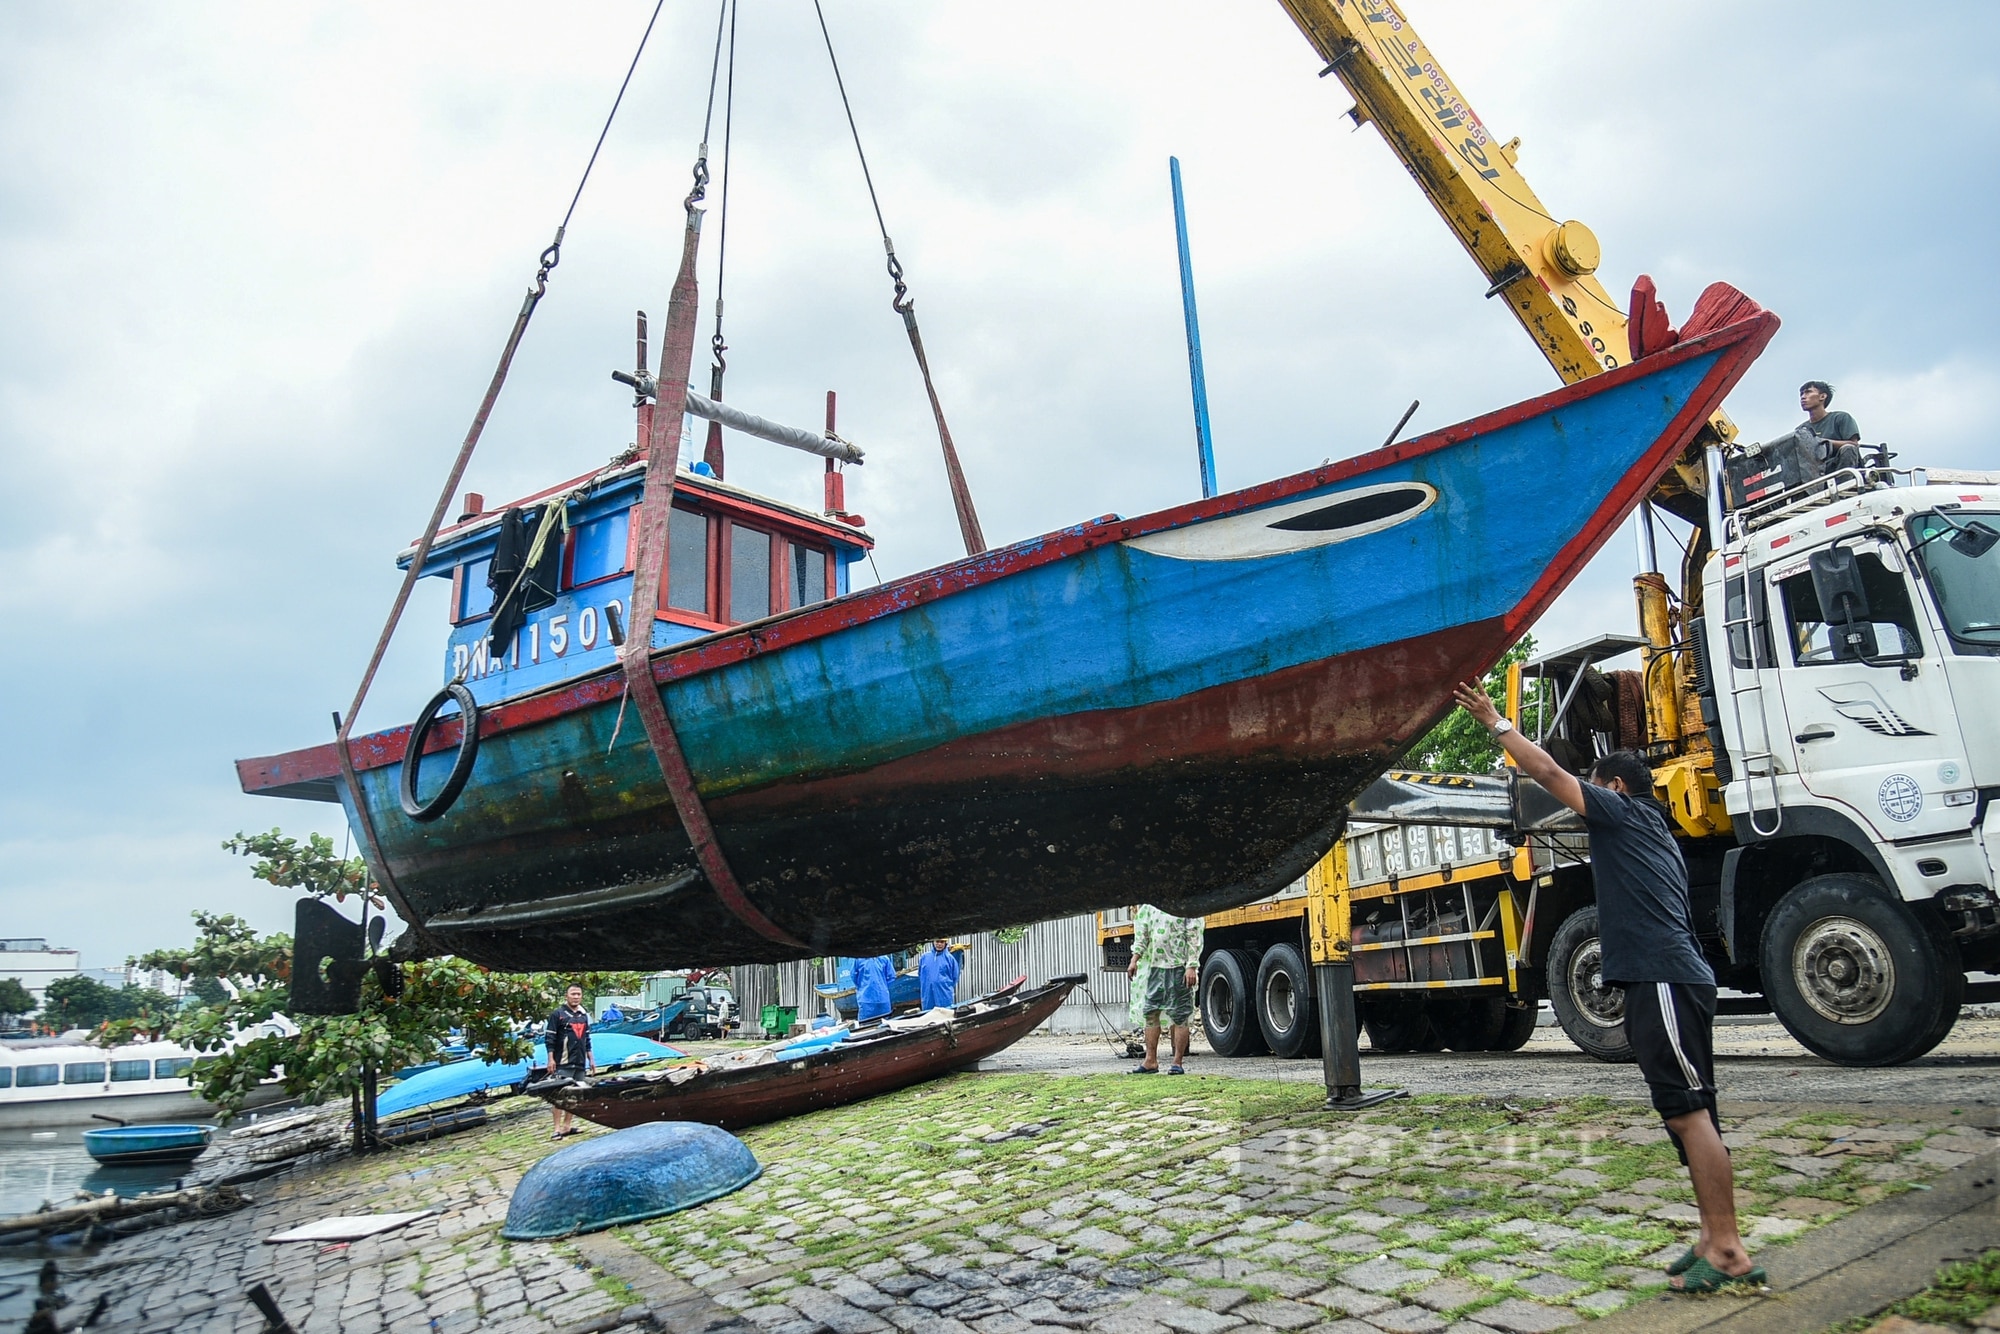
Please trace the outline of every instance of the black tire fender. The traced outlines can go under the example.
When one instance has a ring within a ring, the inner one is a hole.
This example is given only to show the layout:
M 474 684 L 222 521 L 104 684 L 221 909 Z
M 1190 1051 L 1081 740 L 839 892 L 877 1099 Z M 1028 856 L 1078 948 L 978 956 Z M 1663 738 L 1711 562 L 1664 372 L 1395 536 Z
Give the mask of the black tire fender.
M 1255 1012 L 1264 1041 L 1274 1055 L 1288 1059 L 1307 1055 L 1318 1035 L 1318 1014 L 1312 1001 L 1311 974 L 1297 946 L 1281 942 L 1266 949 L 1256 973 Z
M 431 699 L 412 726 L 403 758 L 399 788 L 400 804 L 405 814 L 413 821 L 425 823 L 438 819 L 454 804 L 469 780 L 479 747 L 479 710 L 471 691 L 461 682 L 452 682 Z M 438 711 L 448 702 L 458 703 L 462 725 L 460 741 L 451 770 L 439 791 L 427 801 L 420 801 L 417 791 L 418 774 L 424 743 L 437 720 Z
M 1759 952 L 1762 986 L 1780 1022 L 1801 1044 L 1829 1061 L 1854 1068 L 1901 1064 L 1918 1058 L 1941 1042 L 1957 1019 L 1966 986 L 1961 960 L 1952 937 L 1895 896 L 1874 876 L 1849 872 L 1812 877 L 1786 892 L 1766 920 Z M 1847 972 L 1856 973 L 1848 987 L 1841 984 Z M 1872 977 L 1876 986 L 1855 985 Z
M 1226 1057 L 1257 1055 L 1265 1050 L 1264 1038 L 1257 1018 L 1252 983 L 1256 970 L 1256 957 L 1242 950 L 1218 949 L 1209 955 L 1200 974 L 1198 1000 L 1207 1041 L 1216 1054 Z
M 1604 986 L 1601 978 L 1598 910 L 1594 904 L 1578 909 L 1563 921 L 1551 938 L 1545 966 L 1549 996 L 1557 1018 L 1570 1040 L 1588 1055 L 1609 1063 L 1629 1063 L 1635 1059 L 1623 1022 L 1623 988 Z

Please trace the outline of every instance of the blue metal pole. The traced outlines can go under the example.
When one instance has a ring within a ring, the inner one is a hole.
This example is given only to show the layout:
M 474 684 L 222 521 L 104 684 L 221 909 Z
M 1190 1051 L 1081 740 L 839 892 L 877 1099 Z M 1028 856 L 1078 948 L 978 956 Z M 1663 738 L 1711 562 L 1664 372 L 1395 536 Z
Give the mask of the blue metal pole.
M 1177 157 L 1170 157 L 1170 170 L 1195 422 L 1203 498 L 1217 494 L 1211 429 L 1192 272 L 1180 167 Z

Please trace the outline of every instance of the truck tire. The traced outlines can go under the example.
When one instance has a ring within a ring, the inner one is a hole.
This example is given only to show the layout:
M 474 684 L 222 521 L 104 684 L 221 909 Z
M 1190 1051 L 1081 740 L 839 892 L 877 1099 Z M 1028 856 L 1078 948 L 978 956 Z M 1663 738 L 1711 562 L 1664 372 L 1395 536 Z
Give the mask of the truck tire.
M 1432 1027 L 1448 1050 L 1463 1053 L 1495 1050 L 1505 1023 L 1506 1003 L 1502 996 L 1432 999 L 1428 1005 Z
M 1558 928 L 1551 940 L 1545 968 L 1552 1005 L 1561 1027 L 1577 1047 L 1598 1060 L 1613 1063 L 1629 1063 L 1635 1058 L 1624 1028 L 1624 988 L 1606 986 L 1602 981 L 1598 915 L 1596 905 L 1588 905 L 1571 914 Z
M 1499 1052 L 1512 1052 L 1521 1049 L 1532 1037 L 1537 1026 L 1539 1007 L 1537 1003 L 1531 1001 L 1518 1007 L 1511 1005 L 1504 1006 L 1504 1018 L 1500 1034 L 1491 1050 Z
M 1223 949 L 1213 952 L 1205 962 L 1200 977 L 1199 1009 L 1208 1043 L 1216 1054 L 1226 1057 L 1249 1056 L 1262 1053 L 1266 1047 L 1256 1013 L 1251 979 L 1256 975 L 1257 957 L 1248 951 Z
M 1804 1046 L 1830 1061 L 1855 1068 L 1893 1065 L 1915 1060 L 1936 1046 L 1955 1024 L 1966 984 L 1955 942 L 1926 923 L 1872 875 L 1837 873 L 1811 878 L 1787 892 L 1767 919 L 1759 952 L 1764 991 L 1783 1026 Z
M 1264 954 L 1256 974 L 1256 1014 L 1264 1041 L 1275 1056 L 1288 1059 L 1309 1055 L 1316 1049 L 1319 1030 L 1317 1009 L 1313 1003 L 1309 971 L 1297 947 L 1283 943 L 1271 946 Z
M 1426 1007 L 1421 1000 L 1410 998 L 1370 1000 L 1362 1009 L 1362 1024 L 1374 1052 L 1399 1053 L 1437 1049 L 1437 1042 Z

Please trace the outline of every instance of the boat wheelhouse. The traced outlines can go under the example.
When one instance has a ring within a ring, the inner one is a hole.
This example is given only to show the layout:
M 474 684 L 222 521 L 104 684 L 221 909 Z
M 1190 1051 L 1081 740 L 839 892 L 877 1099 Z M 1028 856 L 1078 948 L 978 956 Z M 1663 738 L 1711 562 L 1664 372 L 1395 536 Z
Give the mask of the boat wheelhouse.
M 439 533 L 422 574 L 451 580 L 451 626 L 444 665 L 445 680 L 463 682 L 482 708 L 612 666 L 633 621 L 632 588 L 637 545 L 635 514 L 643 490 L 646 462 L 634 458 L 490 510 L 477 493 L 468 494 L 459 522 Z M 652 646 L 660 649 L 847 594 L 851 567 L 875 545 L 854 516 L 820 514 L 726 482 L 700 464 L 678 470 L 661 604 L 653 617 Z M 537 531 L 551 525 L 538 562 L 527 565 Z M 518 578 L 517 611 L 503 605 Z M 404 569 L 415 555 L 412 548 L 397 558 Z
M 172 1042 L 151 1042 L 104 1048 L 71 1037 L 17 1040 L 0 1045 L 0 1125 L 55 1125 L 88 1122 L 95 1115 L 128 1120 L 205 1115 L 215 1109 L 193 1095 L 189 1078 L 196 1054 Z

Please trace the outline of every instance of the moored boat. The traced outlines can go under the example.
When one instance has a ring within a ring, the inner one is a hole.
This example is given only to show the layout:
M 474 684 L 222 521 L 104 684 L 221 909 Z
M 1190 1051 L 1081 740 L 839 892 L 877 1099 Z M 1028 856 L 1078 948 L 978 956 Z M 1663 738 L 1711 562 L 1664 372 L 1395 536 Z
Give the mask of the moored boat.
M 86 1149 L 95 1160 L 106 1166 L 137 1165 L 191 1161 L 206 1151 L 213 1134 L 212 1127 L 192 1124 L 118 1125 L 86 1131 L 83 1136 Z
M 1429 435 L 1240 491 L 1129 520 L 1110 515 L 862 592 L 784 607 L 774 569 L 808 541 L 808 516 L 766 520 L 749 585 L 771 590 L 744 624 L 726 625 L 721 552 L 738 519 L 699 515 L 711 484 L 681 472 L 671 533 L 707 533 L 665 552 L 658 608 L 625 616 L 655 644 L 640 671 L 664 709 L 666 745 L 617 664 L 585 660 L 514 694 L 494 661 L 548 668 L 553 623 L 447 665 L 479 702 L 469 737 L 455 717 L 351 740 L 359 790 L 349 791 L 334 744 L 238 763 L 246 792 L 345 802 L 384 887 L 428 947 L 503 968 L 655 967 L 878 953 L 903 941 L 1145 900 L 1188 915 L 1257 898 L 1292 881 L 1333 844 L 1349 802 L 1449 707 L 1449 686 L 1486 670 L 1550 604 L 1692 439 L 1776 330 L 1778 320 L 1720 283 L 1703 296 L 1677 344 L 1619 369 Z M 583 526 L 637 510 L 644 458 L 573 486 Z M 466 531 L 445 533 L 424 572 L 475 586 L 481 548 Z M 443 782 L 464 785 L 443 809 L 417 795 Z M 676 586 L 704 599 L 701 619 L 676 604 Z M 855 533 L 823 522 L 826 547 Z
M 690 1066 L 662 1068 L 529 1089 L 556 1106 L 601 1125 L 621 1128 L 656 1121 L 697 1121 L 733 1130 L 873 1097 L 967 1067 L 1007 1047 L 1046 1021 L 1084 978 L 1081 974 L 1057 978 L 1038 988 L 989 995 L 947 1011 L 940 1009 L 900 1019 L 882 1020 L 710 1058 Z

